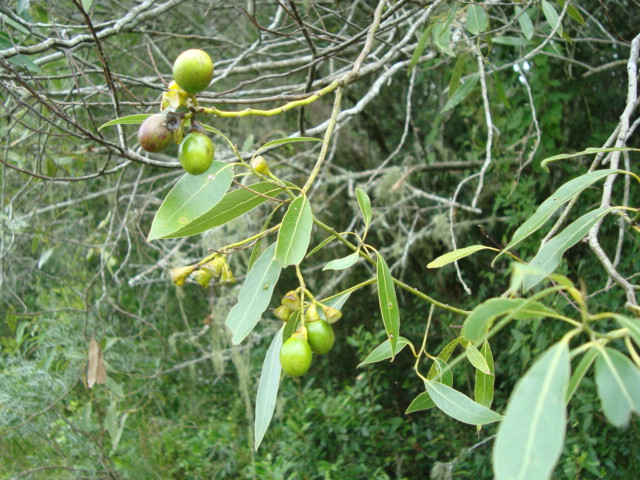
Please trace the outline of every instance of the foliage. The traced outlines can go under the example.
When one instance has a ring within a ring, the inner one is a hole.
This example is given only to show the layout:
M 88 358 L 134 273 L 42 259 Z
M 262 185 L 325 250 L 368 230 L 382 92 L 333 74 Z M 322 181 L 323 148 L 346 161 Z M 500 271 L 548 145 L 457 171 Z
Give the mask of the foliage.
M 246 2 L 246 11 L 231 1 L 208 6 L 176 0 L 111 4 L 74 0 L 71 5 L 17 0 L 0 7 L 0 95 L 3 101 L 1 272 L 0 458 L 9 478 L 425 478 L 464 477 L 510 479 L 629 477 L 637 468 L 637 418 L 640 411 L 640 333 L 635 279 L 639 268 L 638 177 L 634 172 L 639 37 L 634 29 L 634 1 L 424 2 Z M 301 378 L 283 376 L 278 353 L 292 334 L 305 345 L 308 322 L 326 320 L 335 329 L 336 345 L 326 356 L 314 355 L 310 371 Z M 194 47 L 212 56 L 216 70 L 208 89 L 194 95 L 170 84 L 173 58 Z M 216 159 L 204 174 L 185 174 L 177 160 L 179 147 L 190 132 L 213 137 Z M 136 144 L 136 130 L 151 114 L 175 142 L 160 152 L 143 152 Z

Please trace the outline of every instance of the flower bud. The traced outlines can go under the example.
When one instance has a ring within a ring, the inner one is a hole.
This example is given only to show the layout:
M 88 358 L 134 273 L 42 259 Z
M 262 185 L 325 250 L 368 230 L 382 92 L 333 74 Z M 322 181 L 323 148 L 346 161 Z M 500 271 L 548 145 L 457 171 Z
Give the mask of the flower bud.
M 291 310 L 287 307 L 283 305 L 282 305 L 278 307 L 273 312 L 275 317 L 286 323 L 289 319 L 291 315 Z
M 305 319 L 306 322 L 312 322 L 319 321 L 320 317 L 317 311 L 315 304 L 311 304 L 306 310 Z
M 227 263 L 225 262 L 222 268 L 222 270 L 220 278 L 220 285 L 234 284 L 236 281 L 231 269 Z
M 267 163 L 263 156 L 256 156 L 251 162 L 251 167 L 257 172 L 263 175 L 268 175 L 270 171 Z
M 192 274 L 193 278 L 204 288 L 208 288 L 212 275 L 204 269 L 200 269 L 195 271 Z
M 195 269 L 195 265 L 189 265 L 191 266 L 177 267 L 170 270 L 171 279 L 176 286 L 181 286 L 185 283 L 186 279 Z
M 201 268 L 209 273 L 213 278 L 217 279 L 221 277 L 223 267 L 226 263 L 225 258 L 221 256 L 217 256 Z
M 342 317 L 342 313 L 338 310 L 332 307 L 328 306 L 323 306 L 323 312 L 325 316 L 327 323 L 332 324 L 338 321 Z
M 296 291 L 292 290 L 285 294 L 285 295 L 282 299 L 281 303 L 292 311 L 294 311 L 300 308 L 300 301 L 296 292 Z

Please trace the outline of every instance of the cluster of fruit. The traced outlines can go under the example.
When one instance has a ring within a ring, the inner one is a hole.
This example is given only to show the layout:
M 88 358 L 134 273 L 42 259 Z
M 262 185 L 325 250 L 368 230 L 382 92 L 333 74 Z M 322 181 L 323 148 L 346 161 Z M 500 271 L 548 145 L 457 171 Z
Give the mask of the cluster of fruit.
M 182 106 L 191 104 L 196 105 L 195 95 L 207 88 L 213 77 L 214 65 L 209 55 L 204 51 L 197 49 L 191 49 L 179 54 L 173 66 L 173 80 L 170 84 L 167 92 L 163 93 L 161 104 L 161 113 L 150 116 L 141 125 L 138 132 L 138 140 L 142 148 L 149 152 L 158 152 L 168 147 L 172 140 L 179 145 L 178 159 L 186 172 L 192 175 L 199 175 L 207 171 L 213 162 L 214 154 L 214 147 L 212 142 L 192 115 L 191 120 L 190 132 L 184 137 L 183 132 L 183 123 L 181 117 L 175 114 L 175 110 Z
M 187 277 L 191 276 L 204 288 L 208 287 L 211 280 L 217 280 L 222 285 L 235 283 L 235 278 L 230 267 L 227 262 L 226 257 L 222 255 L 216 255 L 213 259 L 201 265 L 197 264 L 173 268 L 170 273 L 173 282 L 178 286 L 182 286 L 185 282 Z
M 331 306 L 321 306 L 326 320 L 320 317 L 315 303 L 311 303 L 306 309 L 302 319 L 300 314 L 303 308 L 296 291 L 290 291 L 282 298 L 281 305 L 274 310 L 274 315 L 284 322 L 293 321 L 294 313 L 298 312 L 296 319 L 300 319 L 300 325 L 283 344 L 280 353 L 280 361 L 283 371 L 292 376 L 301 376 L 309 370 L 313 353 L 322 354 L 328 353 L 334 345 L 335 338 L 332 324 L 339 320 L 342 316 L 341 312 Z

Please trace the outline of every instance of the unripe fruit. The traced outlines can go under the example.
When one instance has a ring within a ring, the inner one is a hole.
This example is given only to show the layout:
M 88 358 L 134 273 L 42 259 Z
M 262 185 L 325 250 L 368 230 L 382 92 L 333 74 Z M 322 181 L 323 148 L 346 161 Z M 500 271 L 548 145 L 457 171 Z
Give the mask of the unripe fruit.
M 173 66 L 173 77 L 178 86 L 183 90 L 189 93 L 194 94 L 198 93 L 207 88 L 213 77 L 214 67 L 213 63 L 209 55 L 204 51 L 197 49 L 192 49 L 182 52 L 176 59 Z
M 168 128 L 166 115 L 156 114 L 147 118 L 140 126 L 138 132 L 138 140 L 142 148 L 149 152 L 158 152 L 164 149 L 170 144 L 173 137 L 173 132 Z
M 267 163 L 263 156 L 256 156 L 251 162 L 251 166 L 256 172 L 261 174 L 264 175 L 268 175 L 270 171 Z
M 178 157 L 180 162 L 187 173 L 194 175 L 199 175 L 207 171 L 210 167 L 213 161 L 214 155 L 214 147 L 212 142 L 206 134 L 199 132 L 192 132 L 186 136 L 180 145 Z
M 300 306 L 300 301 L 296 292 L 296 291 L 292 290 L 292 291 L 287 292 L 281 301 L 281 304 L 293 311 L 297 310 Z
M 221 276 L 223 267 L 226 263 L 225 257 L 221 256 L 217 256 L 201 268 L 211 274 L 214 278 L 218 279 Z
M 207 288 L 212 277 L 210 273 L 203 269 L 193 271 L 192 276 L 203 288 Z
M 283 371 L 289 375 L 294 376 L 300 376 L 307 372 L 310 367 L 312 359 L 312 350 L 307 341 L 303 338 L 298 337 L 294 335 L 285 341 L 280 352 L 280 361 Z
M 190 266 L 178 267 L 171 269 L 170 274 L 172 280 L 174 284 L 178 286 L 182 286 L 185 282 L 186 278 L 195 270 L 195 266 L 191 265 Z
M 320 354 L 325 354 L 330 351 L 333 346 L 335 341 L 335 337 L 333 329 L 326 321 L 321 320 L 306 323 L 308 342 L 313 352 Z
M 282 321 L 286 323 L 289 319 L 291 315 L 291 310 L 287 307 L 283 305 L 281 305 L 274 310 L 274 316 Z
M 225 263 L 222 268 L 220 279 L 220 285 L 234 284 L 236 281 L 231 269 L 227 263 L 225 261 Z

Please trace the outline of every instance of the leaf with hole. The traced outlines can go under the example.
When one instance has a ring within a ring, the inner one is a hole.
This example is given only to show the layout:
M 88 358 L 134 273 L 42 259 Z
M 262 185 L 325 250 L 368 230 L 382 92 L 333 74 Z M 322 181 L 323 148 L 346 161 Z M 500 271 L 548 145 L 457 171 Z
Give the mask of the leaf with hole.
M 192 222 L 196 221 L 206 213 L 222 199 L 233 181 L 233 169 L 228 164 L 220 162 L 213 162 L 212 166 L 202 175 L 192 175 L 186 174 L 179 180 L 166 197 L 155 215 L 148 238 L 149 241 L 160 238 L 165 238 L 173 235 L 180 236 L 179 232 L 191 226 Z
M 563 448 L 566 422 L 565 396 L 569 380 L 570 366 L 568 346 L 564 341 L 553 346 L 541 355 L 516 385 L 507 406 L 503 421 L 499 426 L 493 453 L 494 472 L 497 480 L 549 480 Z
M 379 303 L 385 329 L 390 340 L 392 359 L 395 354 L 397 341 L 399 337 L 400 316 L 397 299 L 390 270 L 384 258 L 378 252 L 377 257 L 377 277 L 378 295 Z
M 245 281 L 239 290 L 237 302 L 228 315 L 225 324 L 232 332 L 232 343 L 237 346 L 252 331 L 266 309 L 272 296 L 273 290 L 281 272 L 281 267 L 275 259 L 276 244 L 273 244 L 263 252 L 247 275 Z

